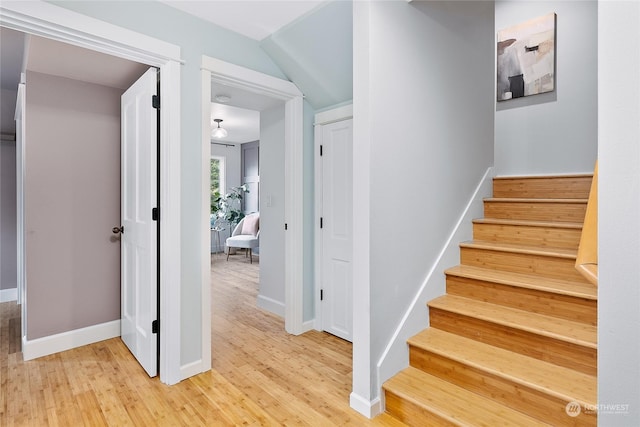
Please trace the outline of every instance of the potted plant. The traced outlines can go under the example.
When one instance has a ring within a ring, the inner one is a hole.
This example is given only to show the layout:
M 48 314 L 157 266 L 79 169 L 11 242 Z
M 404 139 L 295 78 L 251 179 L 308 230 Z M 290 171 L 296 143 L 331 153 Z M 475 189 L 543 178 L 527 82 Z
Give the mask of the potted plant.
M 222 226 L 221 222 L 228 226 L 229 237 L 236 226 L 245 216 L 241 209 L 241 202 L 245 193 L 249 192 L 246 183 L 240 186 L 231 188 L 229 193 L 222 196 L 216 191 L 211 194 L 211 228 L 216 227 L 219 231 L 223 231 L 225 227 Z

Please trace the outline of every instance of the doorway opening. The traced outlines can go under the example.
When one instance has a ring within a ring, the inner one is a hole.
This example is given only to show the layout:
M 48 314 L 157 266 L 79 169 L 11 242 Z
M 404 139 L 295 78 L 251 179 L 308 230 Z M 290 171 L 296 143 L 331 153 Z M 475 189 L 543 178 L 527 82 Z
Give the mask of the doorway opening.
M 161 244 L 164 249 L 161 255 L 160 285 L 161 289 L 160 311 L 164 320 L 160 326 L 162 337 L 160 352 L 163 357 L 159 371 L 161 381 L 168 384 L 174 384 L 183 379 L 180 363 L 180 321 L 179 288 L 170 284 L 179 283 L 180 275 L 180 264 L 174 261 L 180 259 L 180 65 L 180 50 L 177 46 L 106 23 L 95 27 L 95 20 L 87 16 L 79 15 L 54 5 L 43 3 L 34 8 L 24 3 L 16 2 L 2 6 L 2 26 L 53 40 L 60 41 L 110 55 L 160 68 L 163 78 L 161 84 L 164 106 L 160 113 L 161 119 L 160 155 L 163 161 L 160 177 L 162 221 L 160 227 L 162 231 Z M 30 342 L 22 335 L 23 350 L 26 342 L 34 352 L 45 351 L 49 354 L 58 351 L 55 346 L 69 346 L 70 339 L 46 339 Z M 71 340 L 74 346 L 78 344 L 78 340 Z
M 210 223 L 210 181 L 209 168 L 211 133 L 210 107 L 212 96 L 212 85 L 217 84 L 246 91 L 283 104 L 284 152 L 282 169 L 284 173 L 284 193 L 282 203 L 284 210 L 284 223 L 279 225 L 285 230 L 284 237 L 284 313 L 286 331 L 292 334 L 299 334 L 312 328 L 312 322 L 303 322 L 303 257 L 302 154 L 303 144 L 302 129 L 303 107 L 302 93 L 292 83 L 210 57 L 203 56 L 201 77 L 202 97 L 202 169 L 203 189 L 201 217 L 202 290 L 202 361 L 211 361 L 211 318 Z

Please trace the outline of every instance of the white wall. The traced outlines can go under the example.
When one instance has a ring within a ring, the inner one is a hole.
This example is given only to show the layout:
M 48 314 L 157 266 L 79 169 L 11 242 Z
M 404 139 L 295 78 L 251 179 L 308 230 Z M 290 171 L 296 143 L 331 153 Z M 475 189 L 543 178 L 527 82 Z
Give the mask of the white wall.
M 640 144 L 640 14 L 640 2 L 611 1 L 599 3 L 598 18 L 599 31 L 598 42 L 598 86 L 599 106 L 598 110 L 599 166 L 599 232 L 598 401 L 599 405 L 598 424 L 604 426 L 640 426 L 640 263 Z M 605 405 L 629 405 L 619 413 L 607 409 Z
M 354 75 L 354 193 L 354 285 L 356 305 L 354 315 L 354 391 L 351 404 L 362 412 L 355 402 L 367 402 L 375 406 L 381 380 L 375 367 L 407 310 L 453 231 L 457 221 L 481 179 L 493 162 L 494 24 L 494 2 L 471 2 L 373 2 L 354 6 Z M 428 295 L 444 294 L 444 274 L 440 275 L 429 283 Z M 368 231 L 355 224 L 362 219 L 369 222 Z M 425 308 L 423 326 L 427 326 L 427 313 Z M 393 133 L 381 131 L 384 127 Z
M 584 1 L 495 1 L 495 32 L 552 12 L 557 13 L 556 40 L 556 91 L 496 103 L 495 128 L 495 163 L 497 175 L 508 175 L 592 172 L 595 164 L 597 145 L 597 14 L 598 2 L 590 0 Z
M 16 146 L 14 141 L 0 141 L 0 302 L 6 299 L 2 295 L 9 295 L 15 292 L 17 285 L 17 254 L 16 193 Z M 7 292 L 8 288 L 13 291 Z
M 284 135 L 285 131 L 284 122 L 284 105 L 268 110 L 262 111 L 260 118 L 260 253 L 260 270 L 258 306 L 284 317 L 285 290 L 284 227 L 285 220 L 284 199 Z

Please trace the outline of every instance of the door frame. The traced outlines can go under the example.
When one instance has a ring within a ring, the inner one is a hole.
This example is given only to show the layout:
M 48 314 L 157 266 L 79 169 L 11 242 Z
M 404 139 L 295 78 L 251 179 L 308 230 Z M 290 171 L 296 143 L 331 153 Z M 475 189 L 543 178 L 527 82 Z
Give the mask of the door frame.
M 182 380 L 180 365 L 180 287 L 181 265 L 176 260 L 181 260 L 180 201 L 180 181 L 181 177 L 180 158 L 180 69 L 181 63 L 179 46 L 41 1 L 28 2 L 6 2 L 0 5 L 0 26 L 27 33 L 67 43 L 160 68 L 163 106 L 160 112 L 160 153 L 161 158 L 160 179 L 160 209 L 163 215 L 160 224 L 161 233 L 159 243 L 162 250 L 160 256 L 160 332 L 161 336 L 159 374 L 162 383 L 174 384 Z M 22 330 L 23 349 L 28 342 Z M 23 318 L 26 317 L 26 304 L 23 304 Z
M 320 226 L 320 219 L 323 215 L 323 201 L 322 197 L 323 185 L 322 160 L 319 154 L 323 139 L 322 126 L 341 121 L 353 118 L 353 105 L 351 104 L 318 113 L 316 113 L 314 121 L 314 200 L 315 204 L 314 215 L 314 260 L 315 264 L 314 287 L 315 314 L 314 325 L 314 330 L 323 331 L 322 314 L 322 303 L 320 299 L 320 292 L 322 288 L 323 273 L 322 269 L 323 255 L 323 245 L 322 232 Z
M 285 236 L 285 329 L 288 333 L 298 335 L 310 329 L 310 325 L 303 323 L 303 190 L 303 94 L 293 83 L 253 70 L 204 55 L 201 66 L 201 93 L 202 97 L 201 120 L 202 174 L 201 239 L 202 314 L 202 361 L 211 362 L 211 305 L 210 238 L 209 168 L 204 166 L 210 157 L 210 127 L 211 81 L 216 82 L 280 100 L 285 101 L 285 221 L 287 228 Z

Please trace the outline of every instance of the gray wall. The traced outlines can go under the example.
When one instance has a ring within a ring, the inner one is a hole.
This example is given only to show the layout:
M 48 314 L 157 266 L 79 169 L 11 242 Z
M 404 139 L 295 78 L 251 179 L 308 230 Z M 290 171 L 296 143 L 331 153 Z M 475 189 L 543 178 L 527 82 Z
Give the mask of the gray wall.
M 586 172 L 593 172 L 597 152 L 597 13 L 598 1 L 495 1 L 495 27 L 497 31 L 552 12 L 557 13 L 556 40 L 556 88 L 553 92 L 496 103 L 495 128 L 495 158 L 496 174 L 509 175 Z
M 354 392 L 369 401 L 379 395 L 375 367 L 385 348 L 456 224 L 457 219 L 489 166 L 493 164 L 494 23 L 494 6 L 492 2 L 372 2 L 368 11 L 354 10 L 354 19 L 364 19 L 369 27 L 369 36 L 362 37 L 354 30 L 354 52 L 367 52 L 368 57 L 355 56 L 353 75 L 368 81 L 367 86 L 359 85 L 354 76 L 354 148 L 357 160 L 361 146 L 369 147 L 370 159 L 368 166 L 369 182 L 360 178 L 365 158 L 358 159 L 354 179 L 354 194 L 369 192 L 369 207 L 354 199 L 354 221 L 369 215 L 369 245 L 354 225 L 354 248 L 369 247 L 370 337 L 362 336 L 354 320 L 354 354 L 361 355 L 363 346 L 369 349 L 370 378 L 360 378 L 359 365 L 367 366 L 367 360 L 354 360 Z M 444 293 L 444 276 L 430 292 Z M 354 271 L 362 261 L 354 259 Z M 354 290 L 362 286 L 354 282 Z M 358 248 L 354 256 L 361 256 Z
M 598 402 L 601 406 L 598 416 L 598 425 L 620 427 L 640 425 L 640 297 L 640 195 L 640 83 L 637 78 L 640 74 L 640 3 L 614 1 L 599 3 L 598 24 L 600 28 L 598 40 L 599 106 L 598 110 L 599 144 L 599 218 L 598 372 Z M 628 405 L 618 413 L 604 405 Z
M 28 71 L 26 91 L 25 194 L 26 266 L 27 339 L 31 340 L 67 331 L 120 319 L 120 242 L 112 237 L 111 228 L 120 223 L 120 102 L 121 90 Z
M 284 123 L 285 110 L 283 105 L 268 110 L 262 111 L 260 117 L 260 234 L 260 270 L 258 306 L 284 316 L 285 290 L 285 277 L 284 273 L 285 261 L 285 250 L 284 227 L 285 220 L 284 193 L 285 186 L 284 175 L 285 158 L 284 141 L 285 130 Z
M 0 141 L 0 290 L 15 289 L 17 285 L 17 244 L 16 239 L 17 235 L 16 212 L 16 146 L 14 141 Z

